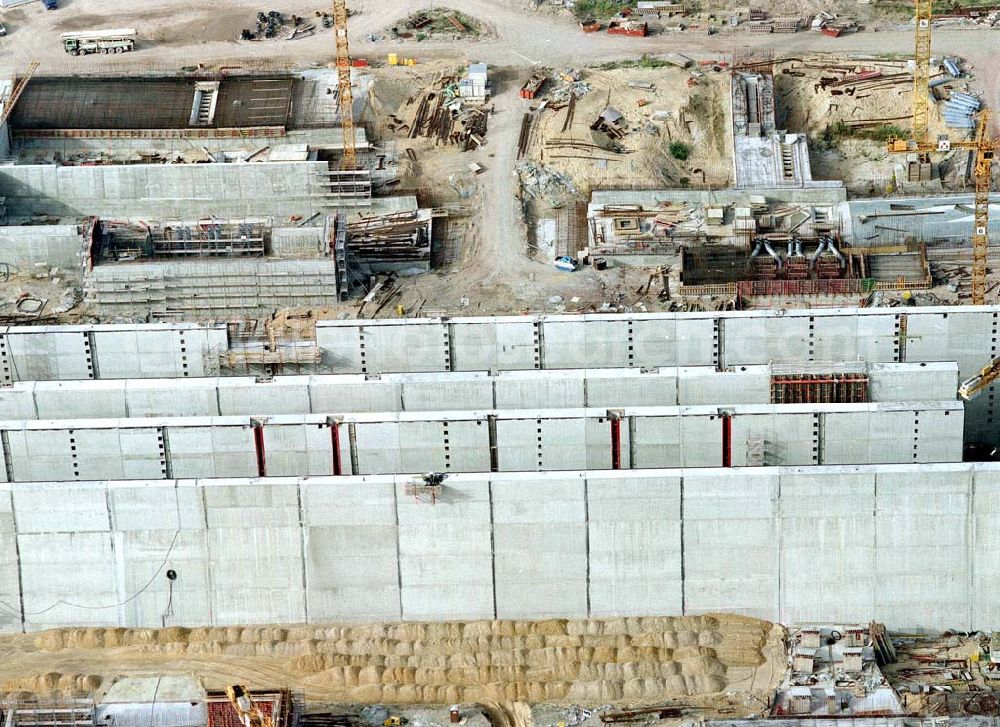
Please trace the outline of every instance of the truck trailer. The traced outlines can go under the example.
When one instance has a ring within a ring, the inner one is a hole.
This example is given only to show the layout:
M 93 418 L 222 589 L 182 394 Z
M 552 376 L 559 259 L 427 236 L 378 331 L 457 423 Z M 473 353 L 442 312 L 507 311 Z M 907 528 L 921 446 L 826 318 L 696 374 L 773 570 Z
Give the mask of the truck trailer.
M 133 50 L 138 36 L 136 29 L 117 29 L 64 33 L 60 36 L 66 52 L 76 56 L 84 54 L 97 53 L 107 54 L 112 53 L 120 53 Z

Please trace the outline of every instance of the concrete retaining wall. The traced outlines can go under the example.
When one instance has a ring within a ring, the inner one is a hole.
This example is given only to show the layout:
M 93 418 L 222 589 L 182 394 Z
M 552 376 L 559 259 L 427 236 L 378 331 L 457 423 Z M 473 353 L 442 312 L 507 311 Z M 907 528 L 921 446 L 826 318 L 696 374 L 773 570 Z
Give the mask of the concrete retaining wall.
M 7 484 L 0 488 L 0 630 L 13 631 L 62 626 L 142 626 L 424 619 L 650 615 L 733 611 L 781 621 L 886 622 L 901 630 L 991 629 L 1000 617 L 1000 597 L 994 579 L 999 566 L 994 525 L 1000 499 L 1000 464 L 954 464 L 623 472 L 555 472 L 532 475 L 474 474 L 450 476 L 435 504 L 406 495 L 407 476 L 199 481 L 195 480 Z M 177 571 L 168 615 L 167 568 Z
M 45 270 L 56 267 L 74 277 L 78 275 L 81 262 L 82 238 L 76 225 L 33 225 L 31 226 L 0 226 L 0 262 L 4 262 L 29 274 L 33 272 L 35 264 L 45 264 Z
M 28 165 L 0 167 L 0 196 L 6 197 L 9 214 L 18 217 L 42 214 L 68 217 L 99 216 L 117 217 L 125 208 L 131 217 L 176 218 L 187 219 L 213 215 L 230 217 L 264 215 L 279 217 L 298 214 L 304 217 L 329 208 L 322 205 L 318 174 L 328 170 L 326 162 L 290 162 L 286 163 L 84 166 Z
M 971 376 L 1000 353 L 1000 306 L 893 309 L 850 309 L 674 314 L 654 314 L 358 321 L 322 321 L 316 326 L 321 362 L 313 367 L 298 367 L 301 373 L 359 373 L 518 370 L 561 368 L 632 368 L 682 366 L 734 367 L 759 364 L 859 360 L 871 362 L 909 362 L 956 361 L 961 378 Z M 227 349 L 225 326 L 111 326 L 0 328 L 0 353 L 5 381 L 89 378 L 120 378 L 200 376 L 218 369 L 218 355 Z M 1000 436 L 1000 419 L 993 387 L 968 405 L 966 438 L 990 442 Z M 187 336 L 166 342 L 163 331 L 184 330 Z
M 0 419 L 54 419 L 256 415 L 504 409 L 604 408 L 642 406 L 770 404 L 770 366 L 749 366 L 730 372 L 718 372 L 709 367 L 502 372 L 492 376 L 482 372 L 464 372 L 421 374 L 278 376 L 266 381 L 242 377 L 16 382 L 0 389 Z M 868 368 L 872 402 L 943 401 L 956 398 L 957 374 L 956 364 L 873 364 Z
M 284 476 L 413 472 L 548 471 L 570 469 L 612 469 L 617 461 L 622 469 L 723 466 L 727 449 L 733 465 L 782 465 L 951 462 L 962 460 L 962 405 L 956 402 L 831 405 L 744 405 L 729 407 L 725 418 L 718 407 L 641 407 L 620 409 L 620 422 L 609 419 L 607 410 L 567 409 L 324 415 L 279 415 L 256 421 L 248 417 L 212 417 L 0 421 L 4 481 L 24 481 L 198 477 Z

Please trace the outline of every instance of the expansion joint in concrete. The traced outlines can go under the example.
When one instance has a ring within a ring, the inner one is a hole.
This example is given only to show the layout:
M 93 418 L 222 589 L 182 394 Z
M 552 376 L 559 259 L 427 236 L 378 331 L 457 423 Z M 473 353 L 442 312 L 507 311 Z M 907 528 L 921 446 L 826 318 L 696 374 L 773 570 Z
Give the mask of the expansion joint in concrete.
M 589 499 L 589 478 L 583 477 L 583 488 L 584 524 L 585 558 L 586 570 L 585 574 L 586 612 L 588 618 L 592 616 L 591 597 L 591 553 L 590 530 Z
M 544 330 L 541 321 L 535 320 L 533 324 L 534 365 L 534 369 L 541 369 L 545 368 L 544 353 Z
M 498 618 L 496 565 L 496 544 L 495 527 L 496 519 L 494 509 L 493 483 L 491 478 L 487 484 L 487 490 L 489 502 L 490 519 L 491 527 L 489 528 L 490 536 L 491 567 L 490 569 L 492 593 L 493 616 L 494 620 Z M 589 602 L 589 592 L 588 594 L 588 604 Z
M 9 441 L 9 434 L 7 430 L 0 430 L 0 442 L 2 442 L 2 448 L 4 460 L 5 473 L 7 482 L 12 482 L 16 481 L 15 476 Z
M 450 323 L 443 325 L 444 351 L 444 371 L 453 371 L 454 357 L 454 343 L 452 335 L 452 327 Z
M 165 479 L 173 479 L 173 472 L 170 454 L 168 429 L 162 426 L 157 428 L 158 446 L 161 465 L 161 470 Z
M 685 494 L 684 490 L 685 480 L 683 476 L 679 478 L 679 507 L 680 513 L 679 551 L 680 559 L 679 559 L 681 607 L 679 612 L 683 615 L 687 615 L 686 604 L 686 587 L 687 581 L 685 571 L 686 556 L 685 551 L 685 518 L 684 514 L 685 504 Z
M 631 368 L 635 367 L 634 336 L 634 321 L 630 318 L 627 322 L 627 366 Z
M 399 595 L 398 608 L 399 606 L 399 619 L 404 621 L 403 587 L 401 557 L 399 509 L 398 490 L 399 492 L 398 482 L 394 481 L 392 489 L 393 495 L 393 514 L 395 521 L 395 545 L 397 585 L 397 592 Z M 353 465 L 353 455 L 352 457 L 352 467 Z
M 813 430 L 812 434 L 813 438 L 813 464 L 822 464 L 825 458 L 824 445 L 824 438 L 825 434 L 824 427 L 824 414 L 820 413 L 813 413 Z
M 725 319 L 721 317 L 716 317 L 713 321 L 713 362 L 717 371 L 724 371 L 726 366 L 725 357 Z
M 13 493 L 13 489 L 8 493 L 10 510 L 12 515 L 13 529 L 13 537 L 16 561 L 17 565 L 18 595 L 20 629 L 22 633 L 26 632 L 24 597 L 23 570 L 20 548 L 20 540 L 18 536 L 17 509 L 14 504 Z M 6 454 L 6 433 L 4 433 L 4 450 Z
M 7 337 L 6 334 L 0 334 L 0 362 L 3 368 L 3 385 L 8 386 L 14 383 L 12 364 L 9 353 Z
M 355 423 L 352 422 L 348 424 L 348 430 L 349 446 L 351 466 L 351 474 L 356 476 L 360 471 L 358 460 L 357 435 Z
M 84 348 L 88 369 L 89 379 L 99 379 L 100 375 L 95 337 L 95 333 L 91 330 L 84 333 Z
M 894 348 L 894 360 L 897 362 L 904 362 L 907 360 L 906 349 L 908 333 L 908 317 L 906 313 L 899 313 L 896 317 L 895 326 L 896 340 Z

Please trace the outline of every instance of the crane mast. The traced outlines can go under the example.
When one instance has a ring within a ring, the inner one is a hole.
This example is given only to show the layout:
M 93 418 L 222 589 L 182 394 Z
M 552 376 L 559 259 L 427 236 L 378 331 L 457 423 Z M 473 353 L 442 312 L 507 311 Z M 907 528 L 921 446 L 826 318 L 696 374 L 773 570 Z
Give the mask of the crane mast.
M 914 141 L 922 142 L 927 140 L 929 123 L 928 98 L 931 52 L 931 28 L 933 0 L 915 0 L 915 68 L 914 72 L 912 137 Z
M 989 129 L 989 113 L 985 109 L 981 112 L 975 139 L 971 141 L 952 141 L 943 137 L 935 143 L 928 140 L 928 98 L 931 49 L 931 28 L 933 0 L 914 0 L 915 12 L 915 67 L 914 71 L 912 135 L 909 140 L 889 139 L 888 152 L 915 152 L 922 158 L 927 160 L 930 152 L 963 149 L 976 150 L 974 174 L 975 183 L 974 228 L 971 240 L 973 257 L 971 293 L 971 303 L 976 306 L 985 304 L 987 269 L 990 187 L 996 144 Z
M 357 168 L 353 112 L 353 101 L 351 83 L 351 66 L 348 42 L 348 12 L 345 0 L 333 0 L 333 23 L 336 46 L 336 67 L 338 75 L 338 98 L 343 136 L 343 153 L 341 167 L 346 170 L 353 170 Z
M 972 305 L 985 305 L 988 247 L 989 241 L 988 236 L 990 191 L 990 186 L 994 153 L 994 142 L 989 131 L 989 112 L 983 109 L 980 116 L 976 139 L 974 230 L 972 241 L 973 245 L 972 288 Z

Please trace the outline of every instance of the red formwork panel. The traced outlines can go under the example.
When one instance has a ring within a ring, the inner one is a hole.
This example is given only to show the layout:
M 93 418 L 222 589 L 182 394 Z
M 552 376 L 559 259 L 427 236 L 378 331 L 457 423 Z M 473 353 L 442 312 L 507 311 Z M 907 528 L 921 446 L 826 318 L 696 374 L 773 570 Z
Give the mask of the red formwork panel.
M 207 701 L 207 727 L 244 727 L 238 714 L 229 701 Z M 260 710 L 264 715 L 269 717 L 273 716 L 274 705 L 273 701 L 257 698 L 255 700 Z

